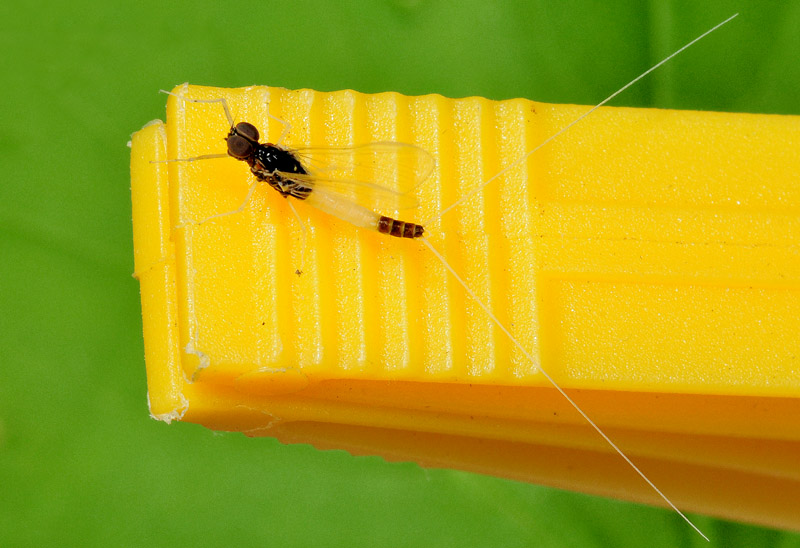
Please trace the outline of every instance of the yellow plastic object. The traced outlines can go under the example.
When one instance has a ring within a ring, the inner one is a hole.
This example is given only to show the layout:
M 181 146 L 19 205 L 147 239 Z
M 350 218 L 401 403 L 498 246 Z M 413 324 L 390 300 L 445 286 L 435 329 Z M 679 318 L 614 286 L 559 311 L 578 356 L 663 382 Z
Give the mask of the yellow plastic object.
M 680 508 L 745 521 L 800 530 L 800 217 L 800 117 L 603 108 L 426 228 L 431 243 L 542 366 Z M 229 158 L 153 164 L 223 152 L 229 124 L 220 103 L 192 103 L 170 96 L 166 124 L 152 122 L 132 137 L 132 181 L 136 275 L 141 284 L 150 409 L 156 419 L 193 421 L 207 426 L 439 466 L 455 467 L 654 504 L 662 501 L 626 466 L 512 344 L 423 244 L 359 229 L 295 201 L 306 235 L 283 197 L 262 184 L 241 212 L 213 217 L 239 209 L 254 181 L 245 163 Z M 265 140 L 276 141 L 285 128 L 267 113 L 291 124 L 286 146 L 341 146 L 378 141 L 414 142 L 439 160 L 434 177 L 415 191 L 422 205 L 415 211 L 383 212 L 414 223 L 428 220 L 590 108 L 515 100 L 460 99 L 267 88 L 226 89 L 180 86 L 173 93 L 192 99 L 226 99 L 235 120 L 255 123 Z M 370 179 L 370 165 L 353 176 Z

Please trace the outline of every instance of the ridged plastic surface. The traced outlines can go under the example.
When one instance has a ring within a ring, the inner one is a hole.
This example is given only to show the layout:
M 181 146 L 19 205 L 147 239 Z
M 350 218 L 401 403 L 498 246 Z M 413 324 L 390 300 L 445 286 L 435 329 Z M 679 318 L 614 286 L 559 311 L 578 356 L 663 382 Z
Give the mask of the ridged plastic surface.
M 800 455 L 800 184 L 800 121 L 795 117 L 606 108 L 600 110 L 426 228 L 426 236 L 537 361 L 533 363 L 517 350 L 423 244 L 359 229 L 295 201 L 307 237 L 283 197 L 263 184 L 241 212 L 197 222 L 239 208 L 254 180 L 245 164 L 231 158 L 154 164 L 150 160 L 182 159 L 224 151 L 229 124 L 220 105 L 192 103 L 169 97 L 167 125 L 150 125 L 134 136 L 132 162 L 136 271 L 141 283 L 151 411 L 157 418 L 191 420 L 217 429 L 236 430 L 444 466 L 448 465 L 636 500 L 658 502 L 537 371 L 539 363 L 636 460 L 686 508 L 773 525 L 798 527 L 800 484 L 796 463 Z M 235 90 L 181 86 L 172 92 L 191 99 L 226 98 L 236 120 L 256 124 L 265 140 L 277 141 L 284 127 L 266 113 L 292 124 L 283 145 L 325 147 L 384 141 L 414 143 L 433 153 L 439 165 L 432 178 L 415 190 L 421 206 L 415 210 L 382 212 L 414 223 L 428 220 L 590 108 L 491 100 L 255 88 Z M 369 165 L 357 177 L 370 179 Z

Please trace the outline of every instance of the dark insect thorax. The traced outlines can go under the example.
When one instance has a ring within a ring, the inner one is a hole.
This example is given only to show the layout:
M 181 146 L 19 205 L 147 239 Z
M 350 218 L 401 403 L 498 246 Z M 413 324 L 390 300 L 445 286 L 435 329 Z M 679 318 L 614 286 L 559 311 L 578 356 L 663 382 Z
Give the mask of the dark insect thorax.
M 289 177 L 293 174 L 306 175 L 307 172 L 298 159 L 290 152 L 270 144 L 258 144 L 253 153 L 251 168 L 252 173 L 260 180 L 268 182 L 271 186 L 285 197 L 290 196 L 300 199 L 305 199 L 312 189 Z

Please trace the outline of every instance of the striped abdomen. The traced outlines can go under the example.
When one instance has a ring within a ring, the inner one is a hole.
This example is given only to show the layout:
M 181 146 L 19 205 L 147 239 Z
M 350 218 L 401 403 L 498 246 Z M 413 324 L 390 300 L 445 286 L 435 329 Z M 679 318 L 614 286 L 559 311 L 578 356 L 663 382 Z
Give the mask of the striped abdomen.
M 422 236 L 424 232 L 423 226 L 418 224 L 401 221 L 384 216 L 380 216 L 378 221 L 377 230 L 381 233 L 397 237 L 412 238 L 417 238 Z

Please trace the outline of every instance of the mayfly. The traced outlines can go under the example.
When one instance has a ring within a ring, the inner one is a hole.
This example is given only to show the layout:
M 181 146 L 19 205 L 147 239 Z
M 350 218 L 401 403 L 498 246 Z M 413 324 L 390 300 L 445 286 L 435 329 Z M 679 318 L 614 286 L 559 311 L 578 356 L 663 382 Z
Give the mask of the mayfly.
M 198 103 L 220 103 L 231 126 L 226 137 L 227 153 L 206 155 L 182 160 L 189 161 L 224 157 L 228 156 L 246 163 L 257 180 L 266 183 L 285 198 L 294 198 L 358 227 L 374 230 L 390 236 L 413 239 L 422 237 L 425 228 L 420 224 L 404 221 L 374 212 L 373 207 L 391 210 L 411 209 L 419 204 L 411 192 L 429 178 L 435 167 L 435 159 L 423 148 L 410 144 L 391 142 L 377 142 L 347 147 L 307 148 L 290 149 L 279 145 L 289 128 L 285 121 L 269 116 L 286 125 L 286 129 L 276 143 L 260 142 L 260 131 L 252 124 L 244 121 L 235 123 L 225 99 L 191 99 L 161 90 L 182 100 Z M 397 190 L 375 183 L 355 179 L 349 174 L 360 166 L 368 166 L 376 180 L 386 179 L 379 174 L 383 165 L 388 165 L 398 183 Z

